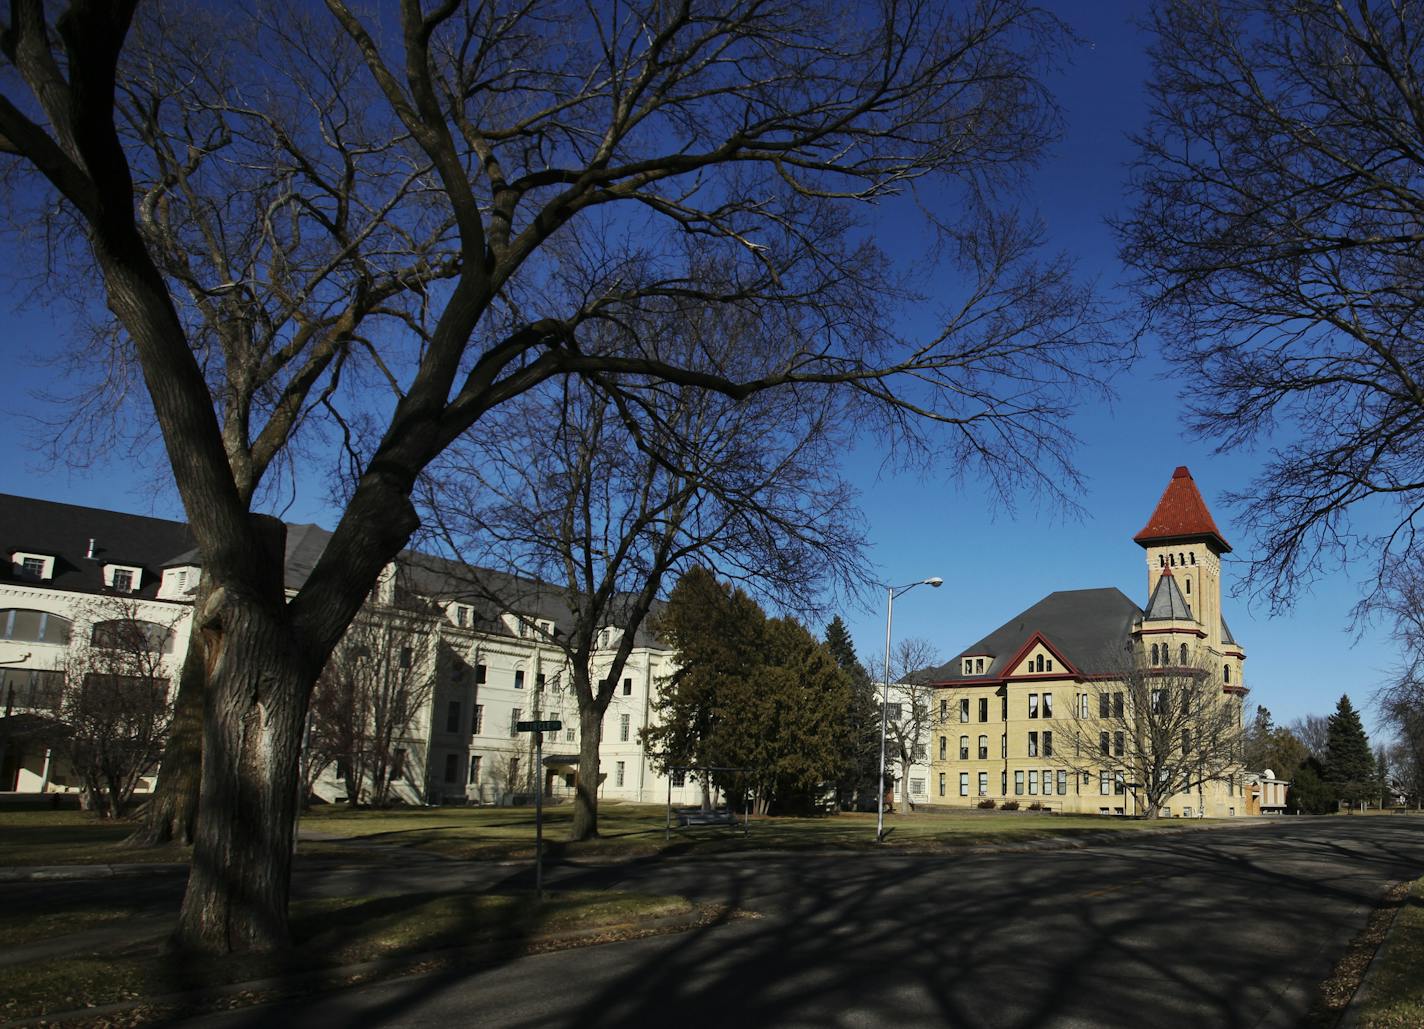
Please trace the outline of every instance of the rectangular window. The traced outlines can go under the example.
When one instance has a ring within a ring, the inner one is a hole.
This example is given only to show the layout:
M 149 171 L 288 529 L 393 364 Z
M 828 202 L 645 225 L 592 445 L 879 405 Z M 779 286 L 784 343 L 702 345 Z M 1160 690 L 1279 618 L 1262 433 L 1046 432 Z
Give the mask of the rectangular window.
M 1100 772 L 1100 795 L 1107 796 L 1111 794 L 1111 773 L 1105 770 Z
M 1151 690 L 1151 710 L 1153 714 L 1160 715 L 1165 713 L 1166 703 L 1166 693 L 1165 689 L 1155 688 Z
M 1181 712 L 1184 716 L 1190 714 L 1191 708 L 1191 693 L 1189 689 L 1183 688 L 1181 696 Z
M 960 796 L 965 797 L 969 795 L 969 772 L 961 772 L 959 780 L 959 790 Z
M 455 753 L 448 753 L 445 755 L 444 772 L 444 782 L 452 784 L 459 782 L 459 755 Z
M 622 685 L 622 691 L 624 696 L 630 696 L 632 693 L 632 677 L 624 677 Z
M 487 680 L 487 666 L 483 664 L 477 664 L 475 671 L 475 684 L 480 685 L 485 684 Z
M 1191 734 L 1190 729 L 1184 728 L 1181 733 L 1182 745 L 1182 752 L 1187 755 L 1191 750 Z
M 1114 792 L 1118 795 L 1125 795 L 1125 783 L 1124 772 L 1116 772 L 1114 778 Z
M 1038 693 L 1028 693 L 1028 718 L 1033 719 L 1038 718 Z
M 1113 717 L 1120 719 L 1124 717 L 1124 693 L 1118 692 L 1113 694 Z
M 1007 758 L 1007 734 L 1001 734 L 1001 758 Z
M 1008 721 L 1008 704 L 1007 691 L 1005 687 L 1005 691 L 1001 699 L 1001 721 Z
M 1110 734 L 1106 731 L 1100 731 L 1100 754 L 1103 756 L 1108 756 L 1110 752 Z
M 685 786 L 686 782 L 686 770 L 682 768 L 674 769 L 672 774 L 671 785 L 676 788 L 681 788 Z
M 470 760 L 468 782 L 471 785 L 477 785 L 480 778 L 482 759 L 481 755 L 473 755 Z
M 970 719 L 970 702 L 968 698 L 964 698 L 960 700 L 960 708 L 959 719 L 961 723 L 967 723 Z
M 1014 775 L 1014 791 L 1015 795 L 1022 796 L 1024 793 L 1024 772 L 1021 770 L 1015 770 Z
M 913 747 L 912 754 L 912 761 L 916 763 L 922 763 L 927 760 L 927 748 L 922 744 L 918 744 Z
M 625 786 L 626 764 L 624 761 L 616 761 L 615 784 L 618 788 Z
M 620 742 L 628 742 L 630 734 L 630 715 L 626 713 L 620 715 L 620 734 L 619 738 Z
M 1043 713 L 1043 718 L 1049 718 L 1053 717 L 1053 696 L 1051 692 L 1046 692 L 1042 695 Z
M 1053 757 L 1053 740 L 1051 731 L 1044 731 L 1042 735 L 1043 757 Z
M 565 730 L 565 742 L 575 742 L 576 738 L 576 729 L 572 726 L 568 726 Z
M 520 689 L 524 688 L 524 682 L 525 674 L 524 670 L 515 670 L 514 675 L 513 688 Z
M 25 557 L 22 561 L 22 572 L 26 575 L 38 578 L 43 578 L 45 562 L 42 558 L 32 557 Z
M 948 700 L 942 698 L 939 703 L 939 717 L 940 721 L 948 721 Z
M 519 782 L 520 760 L 518 757 L 513 757 L 508 760 L 508 788 L 512 791 L 516 789 Z
M 983 797 L 988 795 L 988 773 L 984 771 L 978 772 L 978 796 Z
M 115 569 L 112 574 L 112 588 L 118 592 L 131 592 L 133 588 L 133 572 L 127 569 Z
M 1124 732 L 1118 731 L 1113 734 L 1113 744 L 1114 756 L 1120 758 L 1124 756 L 1125 746 L 1125 736 Z
M 466 627 L 469 613 L 469 609 L 463 606 L 456 605 L 456 616 L 457 624 L 461 627 Z
M 413 661 L 413 649 L 408 646 L 401 646 L 399 654 L 399 667 L 402 669 L 411 669 Z
M 941 771 L 938 775 L 938 794 L 941 798 L 946 796 L 947 782 L 947 774 Z
M 980 697 L 978 704 L 978 720 L 981 722 L 988 722 L 988 697 Z
M 902 718 L 902 704 L 898 702 L 894 703 L 888 703 L 884 705 L 884 717 L 887 722 L 899 722 Z
M 1106 692 L 1099 694 L 1099 718 L 1110 718 L 1110 697 Z
M 922 778 L 910 778 L 910 792 L 912 796 L 925 796 L 925 780 Z
M 938 755 L 940 760 L 947 760 L 947 744 L 948 738 L 945 736 L 939 736 L 939 748 Z
M 546 677 L 544 673 L 537 673 L 535 679 L 535 686 L 536 692 L 542 692 L 545 690 L 546 682 Z
M 961 736 L 959 742 L 959 760 L 968 760 L 969 756 L 968 736 Z
M 1008 790 L 1008 774 L 1006 770 L 1001 770 L 1001 796 L 1007 796 Z
M 1037 795 L 1038 791 L 1038 770 L 1031 769 L 1028 773 L 1028 794 L 1032 796 Z
M 1039 741 L 1038 732 L 1034 731 L 1030 731 L 1027 735 L 1028 740 L 1027 747 L 1027 756 L 1034 757 L 1038 756 L 1039 750 Z
M 1080 718 L 1087 718 L 1089 715 L 1089 695 L 1086 693 L 1077 694 L 1078 699 L 1077 708 L 1077 713 Z
M 518 736 L 517 722 L 522 718 L 522 709 L 518 707 L 513 707 L 511 711 L 509 727 L 509 734 L 512 738 Z
M 1058 795 L 1063 796 L 1067 795 L 1068 791 L 1067 770 L 1059 770 L 1057 773 L 1057 791 Z
M 482 731 L 483 705 L 476 704 L 474 708 L 472 730 L 472 735 L 479 735 Z
M 461 702 L 457 700 L 453 700 L 448 703 L 446 726 L 446 733 L 458 733 L 460 728 L 461 716 Z
M 988 737 L 982 734 L 978 739 L 978 758 L 985 761 L 988 757 Z

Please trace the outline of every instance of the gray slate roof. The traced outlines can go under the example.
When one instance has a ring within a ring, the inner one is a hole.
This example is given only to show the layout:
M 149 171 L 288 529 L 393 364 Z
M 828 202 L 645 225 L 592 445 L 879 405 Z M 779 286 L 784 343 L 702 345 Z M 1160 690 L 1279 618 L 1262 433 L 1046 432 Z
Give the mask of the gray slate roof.
M 1221 635 L 1223 644 L 1239 646 L 1232 635 L 1223 616 L 1221 619 Z
M 944 664 L 922 674 L 928 682 L 973 682 L 1003 678 L 1006 665 L 1024 646 L 1038 632 L 1068 661 L 1084 674 L 1111 674 L 1121 669 L 1133 626 L 1144 612 L 1116 587 L 1053 592 Z M 983 674 L 964 675 L 961 670 L 964 656 L 992 656 Z
M 1192 620 L 1193 616 L 1188 602 L 1177 585 L 1173 576 L 1169 573 L 1161 575 L 1149 601 L 1144 621 Z

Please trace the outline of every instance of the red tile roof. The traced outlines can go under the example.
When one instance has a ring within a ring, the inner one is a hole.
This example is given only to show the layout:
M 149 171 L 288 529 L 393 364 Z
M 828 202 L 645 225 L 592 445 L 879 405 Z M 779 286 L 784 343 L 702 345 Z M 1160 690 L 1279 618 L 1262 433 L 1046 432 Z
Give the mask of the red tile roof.
M 1134 537 L 1134 541 L 1145 547 L 1152 543 L 1180 539 L 1204 538 L 1222 552 L 1230 552 L 1231 548 L 1219 531 L 1188 469 L 1180 465 L 1174 472 L 1172 478 L 1144 528 Z

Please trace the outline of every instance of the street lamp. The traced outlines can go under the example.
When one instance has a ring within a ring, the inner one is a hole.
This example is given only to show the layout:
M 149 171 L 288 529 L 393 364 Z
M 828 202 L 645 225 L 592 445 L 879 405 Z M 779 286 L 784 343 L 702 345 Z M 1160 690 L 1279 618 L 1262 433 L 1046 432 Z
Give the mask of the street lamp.
M 942 585 L 943 579 L 939 577 L 932 577 L 897 587 L 887 587 L 887 610 L 884 675 L 882 694 L 882 721 L 880 735 L 879 787 L 877 797 L 877 824 L 876 843 L 883 842 L 884 791 L 888 702 L 888 691 L 890 680 L 891 634 L 892 630 L 893 602 L 896 596 L 905 593 L 919 585 L 927 585 L 936 588 Z

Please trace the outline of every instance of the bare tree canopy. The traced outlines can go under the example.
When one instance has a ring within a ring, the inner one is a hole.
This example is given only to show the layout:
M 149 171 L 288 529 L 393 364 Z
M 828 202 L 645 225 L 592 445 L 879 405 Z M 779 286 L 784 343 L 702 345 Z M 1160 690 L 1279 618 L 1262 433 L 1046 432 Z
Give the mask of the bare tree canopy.
M 510 399 L 564 375 L 592 379 L 635 411 L 667 384 L 747 398 L 770 388 L 842 387 L 863 403 L 859 421 L 913 435 L 937 423 L 954 472 L 1012 469 L 988 480 L 1005 493 L 1024 478 L 1053 494 L 1075 484 L 1064 417 L 1098 383 L 1105 349 L 1093 302 L 1063 262 L 1037 259 L 1037 227 L 1002 198 L 1056 129 L 1056 113 L 1037 76 L 1065 34 L 1059 22 L 1021 0 L 982 0 L 959 8 L 911 1 L 839 11 L 808 3 L 425 4 L 410 0 L 368 22 L 340 0 L 319 15 L 282 5 L 207 14 L 126 4 L 77 0 L 48 14 L 40 0 L 15 0 L 0 38 L 8 73 L 0 97 L 0 145 L 74 222 L 115 321 L 121 353 L 136 359 L 202 559 L 208 593 L 195 619 L 209 670 L 200 818 L 177 942 L 219 951 L 283 946 L 301 729 L 315 678 L 383 570 L 419 525 L 412 495 L 418 475 L 449 445 Z M 290 603 L 282 588 L 282 525 L 250 510 L 263 477 L 281 457 L 338 483 L 344 509 L 324 553 Z M 871 240 L 861 219 L 871 204 L 914 190 L 945 247 L 924 284 L 936 295 L 940 327 L 925 338 L 903 339 L 895 320 L 910 285 Z M 656 338 L 618 330 L 641 309 L 734 311 L 745 328 L 736 363 L 684 364 Z M 345 448 L 338 466 L 299 445 L 315 423 Z
M 1285 605 L 1327 565 L 1361 552 L 1378 558 L 1380 569 L 1416 546 L 1415 520 L 1424 502 L 1424 452 L 1417 446 L 1424 412 L 1424 300 L 1418 290 L 1424 181 L 1420 115 L 1424 110 L 1424 7 L 1417 3 L 1345 4 L 1324 1 L 1204 0 L 1156 5 L 1151 114 L 1134 173 L 1136 207 L 1117 225 L 1125 259 L 1139 272 L 1138 288 L 1180 370 L 1192 429 L 1228 450 L 1282 432 L 1277 447 L 1249 488 L 1234 498 L 1260 541 L 1251 569 L 1255 588 L 1275 609 Z M 1377 536 L 1356 535 L 1350 515 L 1365 508 L 1388 512 L 1392 528 Z

